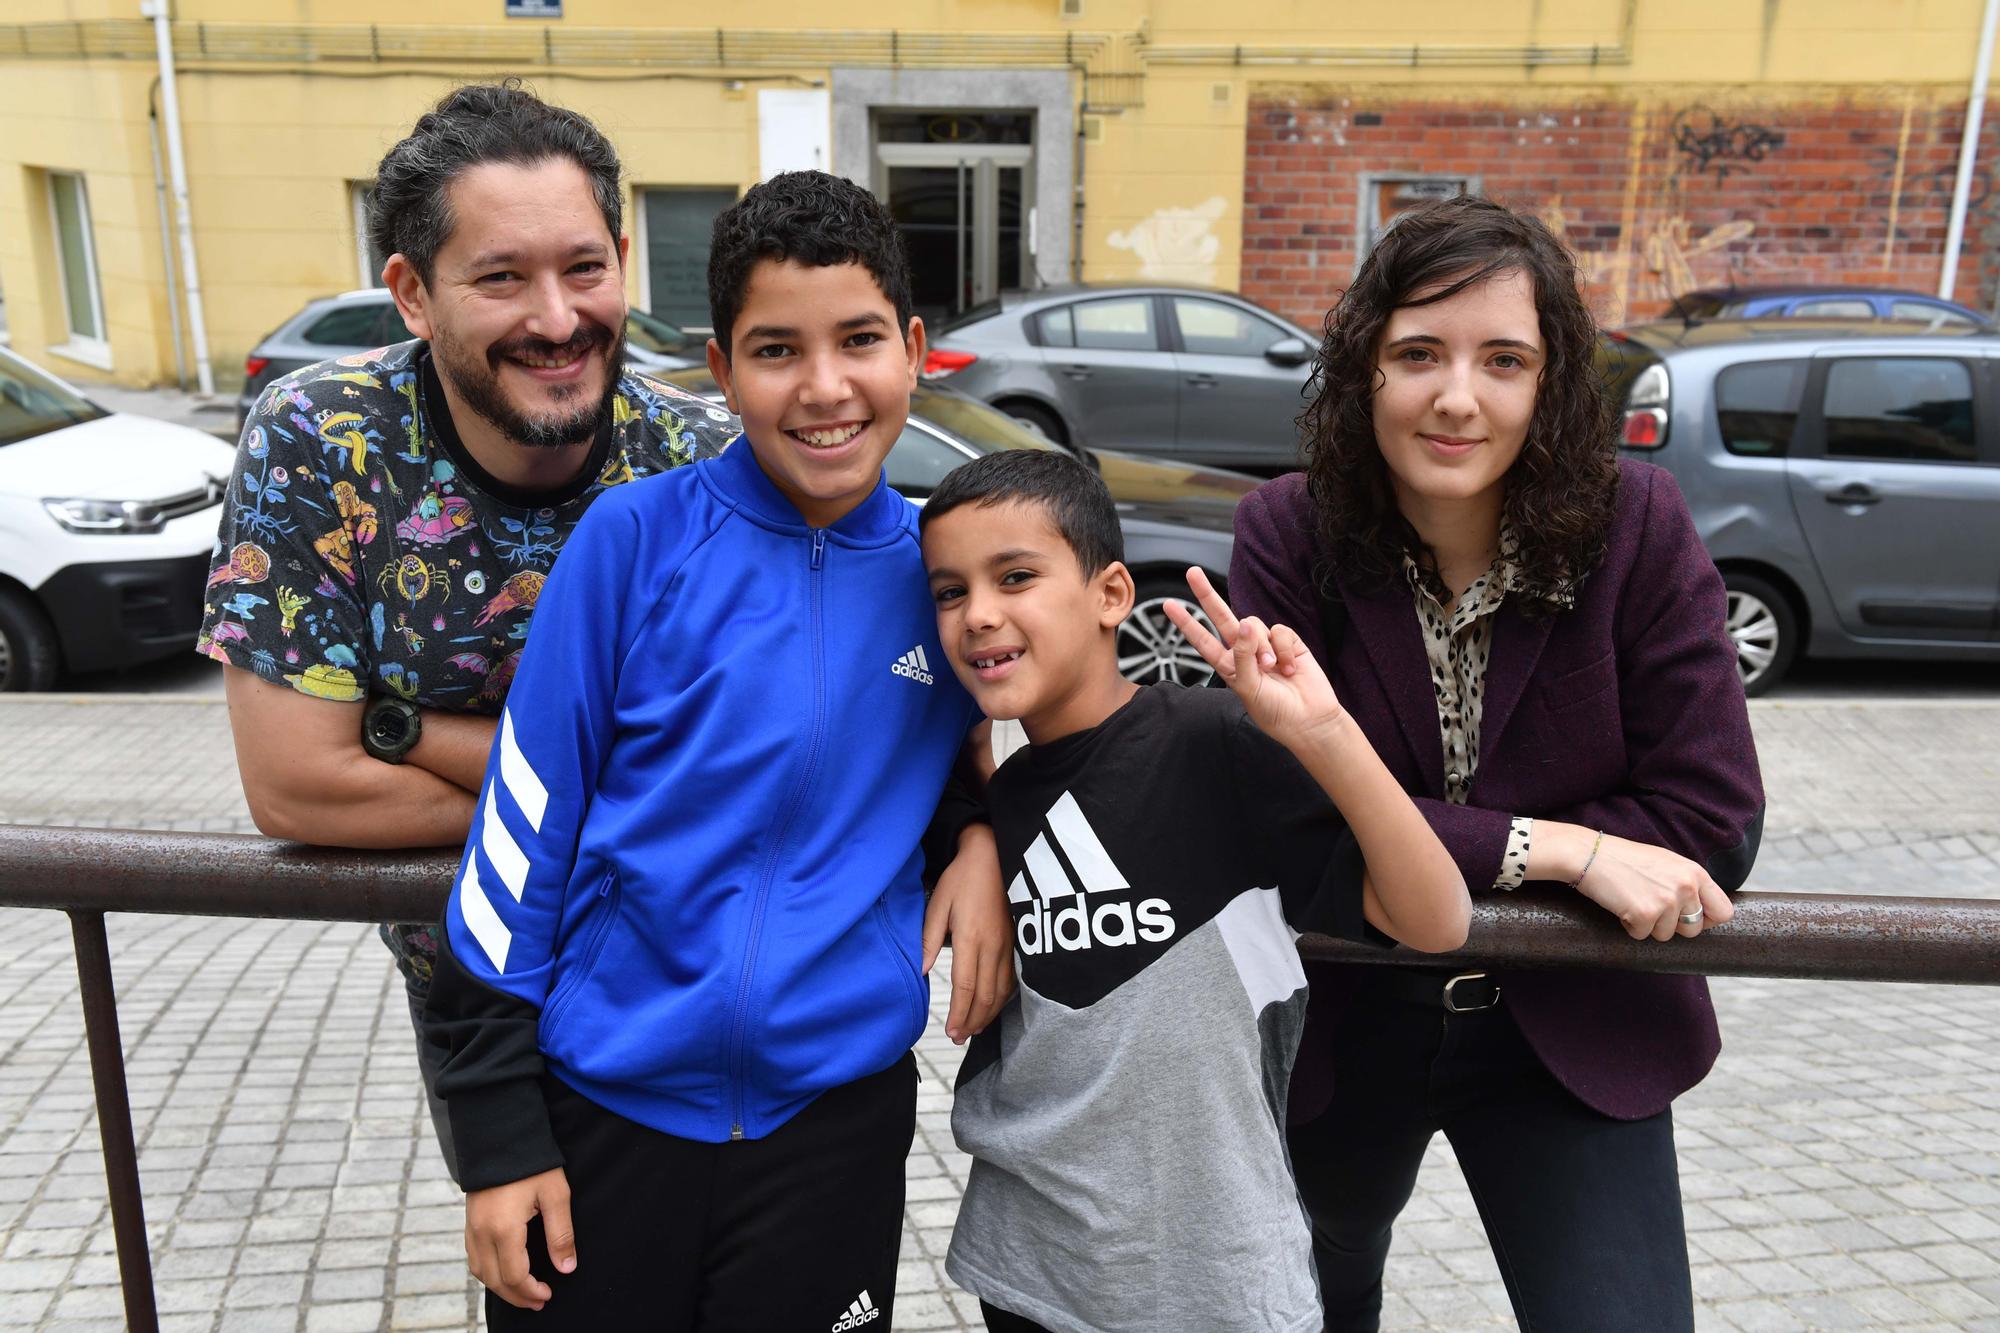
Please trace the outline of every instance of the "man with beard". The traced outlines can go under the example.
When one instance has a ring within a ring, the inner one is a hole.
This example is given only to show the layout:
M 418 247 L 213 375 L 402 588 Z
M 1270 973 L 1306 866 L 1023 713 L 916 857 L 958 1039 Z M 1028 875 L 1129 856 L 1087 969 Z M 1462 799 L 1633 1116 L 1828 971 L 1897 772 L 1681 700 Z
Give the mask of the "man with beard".
M 623 369 L 625 259 L 619 163 L 614 149 L 584 116 L 546 104 L 511 82 L 458 88 L 422 118 L 379 164 L 368 223 L 373 243 L 388 257 L 383 276 L 415 341 L 310 367 L 272 384 L 246 422 L 214 560 L 199 651 L 230 666 L 225 679 L 240 773 L 253 819 L 265 834 L 325 845 L 398 849 L 464 842 L 501 709 L 544 580 L 579 518 L 605 489 L 717 452 L 733 435 L 726 412 Z M 382 927 L 406 980 L 413 1020 L 420 1016 L 436 952 L 433 924 Z M 447 1120 L 433 1090 L 436 1053 L 419 1043 L 420 1064 L 445 1159 L 456 1175 Z

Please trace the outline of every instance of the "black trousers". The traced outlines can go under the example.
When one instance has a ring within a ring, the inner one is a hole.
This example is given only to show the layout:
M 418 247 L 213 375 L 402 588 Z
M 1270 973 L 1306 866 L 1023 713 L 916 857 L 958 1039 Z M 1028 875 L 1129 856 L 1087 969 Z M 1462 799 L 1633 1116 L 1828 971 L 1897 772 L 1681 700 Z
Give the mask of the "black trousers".
M 518 1309 L 488 1291 L 485 1303 L 488 1329 L 604 1333 L 830 1333 L 889 1333 L 905 1196 L 904 1164 L 915 1132 L 915 1059 L 908 1054 L 888 1069 L 829 1091 L 765 1139 L 713 1144 L 676 1138 L 625 1120 L 549 1077 L 543 1084 L 571 1192 L 578 1267 L 570 1276 L 553 1271 L 539 1218 L 528 1229 L 531 1270 L 554 1293 L 541 1312 Z
M 1507 1011 L 1504 993 L 1495 1008 L 1448 1014 L 1439 998 L 1420 998 L 1415 973 L 1372 967 L 1334 1028 L 1335 1094 L 1325 1114 L 1289 1132 L 1292 1163 L 1309 1213 L 1328 1333 L 1374 1333 L 1380 1322 L 1383 1268 L 1395 1219 L 1410 1197 L 1425 1150 L 1434 1132 L 1444 1131 L 1465 1174 L 1523 1333 L 1690 1333 L 1695 1325 L 1670 1111 L 1641 1121 L 1615 1121 L 1583 1105 L 1545 1070 Z

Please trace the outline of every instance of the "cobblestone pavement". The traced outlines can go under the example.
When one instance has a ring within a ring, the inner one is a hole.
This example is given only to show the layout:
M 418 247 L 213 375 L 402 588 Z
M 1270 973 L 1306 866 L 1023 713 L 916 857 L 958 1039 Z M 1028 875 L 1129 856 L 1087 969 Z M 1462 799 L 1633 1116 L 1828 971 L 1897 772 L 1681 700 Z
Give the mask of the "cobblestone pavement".
M 110 931 L 163 1323 L 176 1330 L 477 1328 L 477 1299 L 463 1272 L 460 1201 L 438 1165 L 416 1086 L 408 1021 L 387 955 L 362 926 L 120 915 Z M 2000 992 L 1975 988 L 1735 979 L 1714 983 L 1727 1043 L 1716 1072 L 1676 1108 L 1701 1329 L 2000 1329 Z M 2000 701 L 1805 701 L 1753 706 L 1771 800 L 1770 827 L 1754 888 L 2000 897 Z M 0 910 L 0 1328 L 118 1329 L 120 1304 L 67 926 L 58 914 Z M 0 699 L 0 821 L 248 831 L 221 704 L 206 699 Z M 1428 1158 L 1391 1254 L 1385 1329 L 1510 1327 L 1504 1293 L 1464 1185 L 1441 1141 Z M 940 1264 L 967 1164 L 949 1141 L 949 1089 L 958 1054 L 933 1028 L 917 1052 L 924 1073 L 895 1322 L 900 1330 L 979 1328 L 976 1304 L 945 1281 Z

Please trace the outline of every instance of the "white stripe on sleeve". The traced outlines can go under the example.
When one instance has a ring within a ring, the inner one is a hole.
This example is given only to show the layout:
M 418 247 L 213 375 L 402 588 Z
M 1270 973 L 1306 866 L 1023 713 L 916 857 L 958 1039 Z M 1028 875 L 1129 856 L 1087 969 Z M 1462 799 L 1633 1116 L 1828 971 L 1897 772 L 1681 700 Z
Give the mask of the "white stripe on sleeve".
M 540 832 L 548 800 L 548 791 L 518 746 L 511 718 L 511 710 L 503 710 L 501 731 L 500 774 L 503 782 L 535 831 Z
M 461 913 L 475 940 L 486 954 L 495 972 L 504 974 L 512 934 L 499 918 L 477 876 L 476 857 L 468 857 L 458 890 Z

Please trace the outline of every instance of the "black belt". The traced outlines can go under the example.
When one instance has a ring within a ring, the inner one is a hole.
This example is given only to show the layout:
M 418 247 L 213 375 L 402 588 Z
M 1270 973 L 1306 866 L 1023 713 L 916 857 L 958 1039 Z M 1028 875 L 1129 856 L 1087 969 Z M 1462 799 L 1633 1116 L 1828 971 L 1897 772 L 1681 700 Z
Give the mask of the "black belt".
M 1497 979 L 1483 971 L 1456 972 L 1376 965 L 1362 984 L 1363 990 L 1373 990 L 1402 999 L 1455 1013 L 1474 1012 L 1494 1008 L 1501 999 L 1501 987 Z

